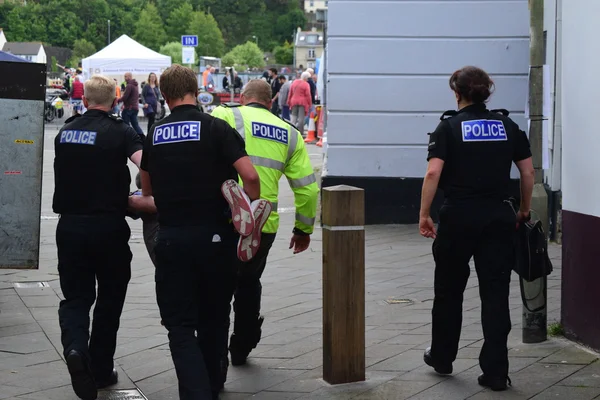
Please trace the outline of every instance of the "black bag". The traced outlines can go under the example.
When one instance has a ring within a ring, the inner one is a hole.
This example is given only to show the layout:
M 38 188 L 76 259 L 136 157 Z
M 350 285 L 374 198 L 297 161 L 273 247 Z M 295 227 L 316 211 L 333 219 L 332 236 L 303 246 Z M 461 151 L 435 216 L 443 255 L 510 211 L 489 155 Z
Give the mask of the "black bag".
M 554 270 L 549 256 L 546 236 L 541 221 L 536 221 L 531 221 L 521 222 L 517 231 L 516 246 L 516 258 L 513 270 L 525 281 L 530 282 L 548 275 Z

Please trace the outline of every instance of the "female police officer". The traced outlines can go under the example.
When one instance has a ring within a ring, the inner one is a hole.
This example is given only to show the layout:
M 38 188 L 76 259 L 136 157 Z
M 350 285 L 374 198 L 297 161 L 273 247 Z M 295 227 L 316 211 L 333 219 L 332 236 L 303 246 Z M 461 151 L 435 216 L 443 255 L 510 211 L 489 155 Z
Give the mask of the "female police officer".
M 512 162 L 517 165 L 521 176 L 521 203 L 517 221 L 528 218 L 534 180 L 534 172 L 527 135 L 509 118 L 506 110 L 487 111 L 485 103 L 490 96 L 494 85 L 486 72 L 470 65 L 455 72 L 449 82 L 458 102 L 458 111 L 448 111 L 442 115 L 441 122 L 431 135 L 428 148 L 428 167 L 423 186 L 419 225 L 421 235 L 434 239 L 433 252 L 435 263 L 434 302 L 432 314 L 432 346 L 425 352 L 424 361 L 441 374 L 450 374 L 457 354 L 462 322 L 462 307 L 463 295 L 470 272 L 469 261 L 474 257 L 482 303 L 482 319 L 484 342 L 479 359 L 483 374 L 478 378 L 479 384 L 495 390 L 505 390 L 509 382 L 508 373 L 507 338 L 511 328 L 509 305 L 509 287 L 513 258 L 513 238 L 515 231 L 515 215 L 508 200 L 511 195 L 511 183 L 510 174 Z M 440 212 L 437 232 L 430 216 L 430 207 L 438 186 L 444 191 L 445 200 Z

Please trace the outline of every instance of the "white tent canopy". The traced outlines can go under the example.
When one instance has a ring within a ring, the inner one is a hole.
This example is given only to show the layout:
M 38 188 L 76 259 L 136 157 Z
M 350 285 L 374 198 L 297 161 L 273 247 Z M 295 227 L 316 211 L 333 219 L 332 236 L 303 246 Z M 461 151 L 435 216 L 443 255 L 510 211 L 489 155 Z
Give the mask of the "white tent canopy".
M 110 76 L 117 76 L 122 77 L 124 73 L 130 72 L 135 76 L 143 76 L 153 72 L 159 75 L 167 68 L 171 65 L 171 57 L 160 54 L 140 44 L 126 35 L 123 35 L 109 45 L 98 52 L 82 60 L 82 66 L 85 80 L 95 74 L 100 74 Z

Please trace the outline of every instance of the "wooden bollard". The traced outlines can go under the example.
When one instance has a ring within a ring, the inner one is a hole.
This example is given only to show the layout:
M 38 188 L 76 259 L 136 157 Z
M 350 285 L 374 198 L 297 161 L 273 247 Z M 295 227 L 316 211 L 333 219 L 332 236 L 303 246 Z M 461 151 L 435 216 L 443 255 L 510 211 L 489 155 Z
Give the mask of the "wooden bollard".
M 365 380 L 365 232 L 364 228 L 365 220 L 364 189 L 343 185 L 322 188 L 323 270 L 323 379 L 330 384 L 341 384 Z

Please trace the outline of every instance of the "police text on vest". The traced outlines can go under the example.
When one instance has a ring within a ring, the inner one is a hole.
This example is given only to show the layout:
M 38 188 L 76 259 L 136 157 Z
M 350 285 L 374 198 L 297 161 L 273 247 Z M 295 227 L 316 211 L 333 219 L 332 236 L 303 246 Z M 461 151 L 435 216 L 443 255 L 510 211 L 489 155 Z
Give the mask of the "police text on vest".
M 199 141 L 200 139 L 201 121 L 179 121 L 158 126 L 154 129 L 153 140 L 153 145 L 175 143 L 193 141 Z
M 507 137 L 505 128 L 503 122 L 498 120 L 471 120 L 462 122 L 462 136 L 464 142 L 481 141 L 506 141 Z
M 60 143 L 82 144 L 89 145 L 95 145 L 96 138 L 97 132 L 86 131 L 74 130 L 66 130 L 61 133 L 60 138 Z
M 288 145 L 288 131 L 287 129 L 271 125 L 256 122 L 252 122 L 252 135 L 257 138 L 266 139 L 278 142 L 284 144 Z

